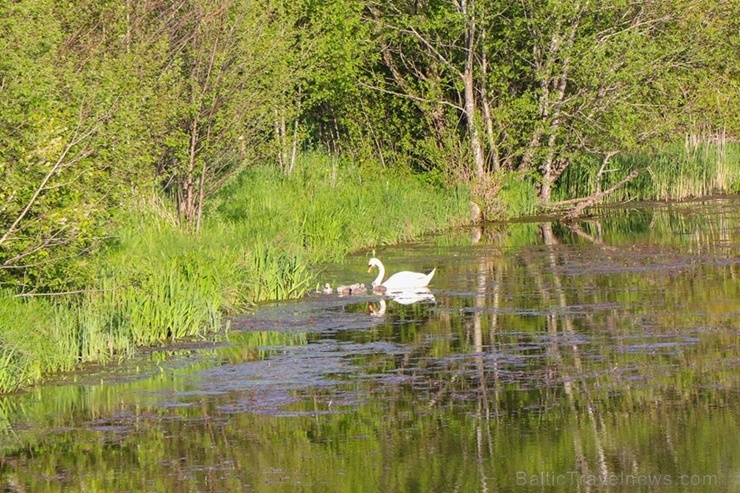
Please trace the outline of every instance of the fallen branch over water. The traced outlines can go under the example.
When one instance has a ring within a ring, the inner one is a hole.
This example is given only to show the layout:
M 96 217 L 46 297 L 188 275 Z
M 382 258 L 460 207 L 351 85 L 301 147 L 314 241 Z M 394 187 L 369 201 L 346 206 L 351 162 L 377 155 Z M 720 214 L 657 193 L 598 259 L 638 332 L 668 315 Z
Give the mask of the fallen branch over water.
M 572 220 L 580 216 L 585 209 L 592 206 L 607 196 L 631 181 L 638 176 L 639 172 L 638 170 L 633 170 L 630 174 L 611 187 L 606 190 L 595 193 L 587 197 L 576 198 L 551 204 L 551 208 L 557 208 L 568 205 L 577 204 L 577 205 L 565 213 L 563 217 L 566 220 Z

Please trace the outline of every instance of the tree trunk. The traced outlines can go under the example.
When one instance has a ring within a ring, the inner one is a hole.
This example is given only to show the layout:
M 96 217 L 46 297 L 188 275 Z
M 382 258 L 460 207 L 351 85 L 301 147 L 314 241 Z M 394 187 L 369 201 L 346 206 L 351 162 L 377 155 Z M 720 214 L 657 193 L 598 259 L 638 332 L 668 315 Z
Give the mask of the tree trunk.
M 485 124 L 488 147 L 490 154 L 492 170 L 496 172 L 500 170 L 500 155 L 494 133 L 493 117 L 492 117 L 490 100 L 488 94 L 486 81 L 488 69 L 488 60 L 485 47 L 485 36 L 486 32 L 484 28 L 481 33 L 481 44 L 482 48 L 480 53 L 481 59 L 481 88 L 480 92 L 481 96 L 481 105 L 483 112 L 483 116 Z
M 191 120 L 190 133 L 190 141 L 187 164 L 184 171 L 184 175 L 179 178 L 180 183 L 178 193 L 178 209 L 180 217 L 180 221 L 186 225 L 193 225 L 193 221 L 195 217 L 195 174 L 197 159 L 197 148 L 199 124 L 196 116 Z
M 526 169 L 530 166 L 535 152 L 539 148 L 542 137 L 547 134 L 547 152 L 540 168 L 542 179 L 540 190 L 540 200 L 545 203 L 550 203 L 552 186 L 567 167 L 568 162 L 562 161 L 556 165 L 559 153 L 557 147 L 560 140 L 562 117 L 563 113 L 562 106 L 565 99 L 568 78 L 570 74 L 571 53 L 570 53 L 583 11 L 582 7 L 569 25 L 567 33 L 561 33 L 562 24 L 559 24 L 550 41 L 549 52 L 543 56 L 546 60 L 539 67 L 542 81 L 539 108 L 541 124 L 534 132 L 522 162 L 522 167 Z M 556 62 L 561 65 L 560 69 L 556 74 L 550 75 Z M 549 125 L 545 127 L 547 120 Z
M 207 170 L 205 164 L 204 165 L 200 177 L 198 185 L 198 192 L 197 203 L 195 209 L 195 233 L 199 235 L 202 221 L 203 207 L 205 198 L 206 178 L 206 174 Z
M 475 105 L 474 90 L 472 76 L 472 72 L 466 72 L 464 79 L 465 109 L 470 145 L 474 160 L 476 178 L 482 179 L 485 173 L 485 160 L 478 130 L 475 123 Z
M 471 150 L 474 159 L 475 173 L 476 178 L 481 179 L 485 176 L 485 159 L 479 133 L 475 121 L 476 106 L 473 68 L 475 57 L 475 34 L 476 26 L 475 21 L 473 0 L 470 0 L 470 14 L 468 10 L 468 2 L 463 0 L 460 5 L 460 12 L 468 18 L 466 37 L 467 54 L 464 71 L 462 75 L 464 90 L 464 109 L 466 117 L 468 133 L 470 141 Z
M 547 154 L 541 169 L 542 181 L 540 191 L 540 200 L 547 205 L 551 200 L 551 190 L 552 186 L 559 176 L 554 164 L 559 126 L 558 118 L 554 118 L 550 128 L 550 134 L 548 140 Z

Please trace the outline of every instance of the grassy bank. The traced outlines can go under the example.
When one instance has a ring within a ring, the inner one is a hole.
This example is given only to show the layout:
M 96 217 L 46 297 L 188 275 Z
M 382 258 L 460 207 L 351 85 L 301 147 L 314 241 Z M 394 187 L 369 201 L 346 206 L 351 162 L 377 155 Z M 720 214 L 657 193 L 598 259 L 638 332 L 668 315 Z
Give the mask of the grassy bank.
M 363 247 L 404 241 L 466 221 L 468 217 L 468 196 L 463 189 L 438 189 L 420 181 L 417 177 L 380 168 L 370 169 L 316 155 L 305 155 L 290 177 L 266 166 L 249 170 L 230 183 L 209 207 L 200 236 L 186 235 L 168 219 L 167 208 L 153 201 L 121 214 L 122 220 L 106 250 L 89 260 L 95 281 L 81 293 L 62 296 L 18 297 L 6 290 L 0 298 L 0 393 L 31 385 L 54 371 L 66 371 L 83 362 L 103 362 L 129 355 L 137 346 L 154 344 L 169 339 L 203 335 L 221 328 L 223 314 L 236 312 L 258 301 L 300 297 L 315 286 L 317 267 L 322 262 L 339 259 L 348 252 Z

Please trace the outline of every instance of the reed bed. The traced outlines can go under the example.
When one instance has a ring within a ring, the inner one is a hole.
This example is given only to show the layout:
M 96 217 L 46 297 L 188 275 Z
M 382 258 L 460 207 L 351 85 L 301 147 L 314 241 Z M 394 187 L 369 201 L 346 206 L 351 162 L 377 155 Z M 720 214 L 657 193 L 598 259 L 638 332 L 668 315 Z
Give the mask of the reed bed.
M 608 166 L 600 173 L 600 164 L 591 159 L 569 166 L 559 183 L 556 200 L 562 200 L 574 197 L 591 195 L 599 185 L 601 190 L 607 189 L 636 169 L 641 172 L 633 181 L 606 197 L 605 203 L 617 203 L 632 200 L 681 200 L 717 194 L 731 194 L 740 192 L 740 143 L 726 141 L 722 135 L 700 137 L 688 136 L 684 145 L 668 147 L 656 155 L 637 154 L 614 157 Z
M 73 369 L 77 362 L 72 334 L 73 328 L 67 324 L 69 312 L 63 310 L 48 300 L 36 298 L 14 298 L 11 292 L 5 291 L 0 295 L 0 391 L 6 392 L 38 381 L 43 376 L 54 371 Z

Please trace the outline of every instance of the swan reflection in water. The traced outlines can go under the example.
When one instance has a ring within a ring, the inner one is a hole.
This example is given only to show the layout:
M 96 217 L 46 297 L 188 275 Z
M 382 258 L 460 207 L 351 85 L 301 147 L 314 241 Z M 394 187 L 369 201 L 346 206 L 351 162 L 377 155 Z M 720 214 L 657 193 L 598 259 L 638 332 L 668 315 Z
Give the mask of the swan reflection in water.
M 368 304 L 368 307 L 371 317 L 381 318 L 385 316 L 386 311 L 387 307 L 386 299 L 381 298 L 378 303 L 378 308 L 375 307 L 375 304 L 371 303 Z
M 402 305 L 410 305 L 416 303 L 428 303 L 432 304 L 436 303 L 436 299 L 433 293 L 427 288 L 417 288 L 415 289 L 397 290 L 391 291 L 383 289 L 382 293 L 385 297 L 381 297 L 378 303 L 378 309 L 372 302 L 368 305 L 371 316 L 380 318 L 385 315 L 387 308 L 386 298 Z M 380 294 L 378 290 L 374 290 L 374 294 Z
M 408 305 L 416 303 L 435 303 L 436 301 L 434 294 L 427 288 L 417 288 L 413 289 L 386 291 L 385 295 L 392 300 L 403 305 Z

